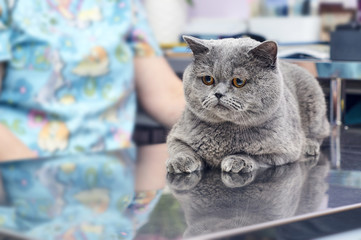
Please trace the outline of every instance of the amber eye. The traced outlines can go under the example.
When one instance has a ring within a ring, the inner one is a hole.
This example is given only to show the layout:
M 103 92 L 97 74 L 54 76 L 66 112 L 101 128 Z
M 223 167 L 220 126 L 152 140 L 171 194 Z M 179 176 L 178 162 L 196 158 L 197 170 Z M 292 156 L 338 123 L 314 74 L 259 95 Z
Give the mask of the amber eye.
M 234 77 L 232 82 L 235 87 L 239 88 L 243 87 L 246 83 L 246 79 L 235 78 Z
M 212 85 L 214 82 L 214 78 L 210 76 L 204 76 L 203 75 L 202 80 L 205 85 Z

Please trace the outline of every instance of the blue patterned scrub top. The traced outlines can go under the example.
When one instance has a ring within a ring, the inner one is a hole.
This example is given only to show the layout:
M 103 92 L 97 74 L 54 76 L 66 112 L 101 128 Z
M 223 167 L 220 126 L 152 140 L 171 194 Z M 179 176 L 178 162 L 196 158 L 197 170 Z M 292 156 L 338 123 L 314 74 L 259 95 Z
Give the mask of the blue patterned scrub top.
M 59 154 L 115 149 L 129 146 L 135 120 L 136 104 L 136 97 L 133 76 L 134 69 L 133 60 L 135 56 L 161 55 L 161 53 L 147 24 L 144 12 L 137 0 L 0 0 L 0 62 L 6 62 L 0 97 L 0 123 L 6 126 L 22 141 L 41 156 Z

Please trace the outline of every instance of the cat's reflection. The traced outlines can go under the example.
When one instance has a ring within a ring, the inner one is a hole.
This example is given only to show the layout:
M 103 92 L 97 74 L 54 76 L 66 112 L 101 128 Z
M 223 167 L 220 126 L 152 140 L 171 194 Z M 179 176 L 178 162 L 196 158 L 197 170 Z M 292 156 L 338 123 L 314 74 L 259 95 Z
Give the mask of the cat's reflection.
M 168 174 L 168 184 L 173 193 L 183 208 L 188 227 L 184 235 L 188 237 L 224 230 L 242 227 L 260 223 L 294 216 L 315 211 L 320 208 L 322 202 L 325 197 L 328 186 L 325 180 L 329 167 L 328 161 L 324 155 L 321 155 L 318 161 L 309 161 L 296 163 L 269 169 L 260 169 L 259 171 L 243 174 L 222 173 L 218 170 L 207 170 L 190 174 Z

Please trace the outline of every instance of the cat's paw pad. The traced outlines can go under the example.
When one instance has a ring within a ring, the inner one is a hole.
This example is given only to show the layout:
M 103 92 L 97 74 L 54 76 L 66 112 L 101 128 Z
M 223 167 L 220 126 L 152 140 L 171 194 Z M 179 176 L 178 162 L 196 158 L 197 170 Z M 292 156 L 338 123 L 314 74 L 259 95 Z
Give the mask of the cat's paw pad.
M 307 139 L 306 142 L 305 146 L 304 153 L 306 156 L 316 156 L 320 154 L 320 143 L 319 143 L 315 140 Z
M 191 154 L 185 153 L 180 153 L 168 159 L 166 163 L 167 171 L 170 173 L 189 173 L 200 170 L 203 168 L 203 163 L 200 159 L 195 156 Z
M 235 156 L 231 155 L 224 158 L 221 163 L 221 169 L 226 172 L 232 172 L 237 173 L 241 171 L 244 172 L 250 172 L 254 170 L 254 162 L 247 157 L 239 156 Z
M 236 173 L 222 172 L 221 178 L 224 185 L 230 188 L 244 187 L 245 186 L 249 184 L 254 180 L 254 176 L 255 176 L 254 172 L 242 173 L 243 174 Z
M 185 174 L 175 174 L 169 173 L 167 176 L 167 182 L 169 186 L 172 190 L 179 191 L 184 191 L 189 190 L 195 187 L 201 179 L 201 171 L 197 171 L 189 174 L 183 173 Z

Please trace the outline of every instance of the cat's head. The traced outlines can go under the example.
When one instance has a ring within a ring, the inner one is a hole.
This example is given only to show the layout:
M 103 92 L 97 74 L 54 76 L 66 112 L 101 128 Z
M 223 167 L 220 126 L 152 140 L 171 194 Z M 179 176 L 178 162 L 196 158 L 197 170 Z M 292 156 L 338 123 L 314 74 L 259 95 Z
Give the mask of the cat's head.
M 184 39 L 187 43 L 192 51 L 194 56 L 194 60 L 186 70 L 183 77 L 185 93 L 188 108 L 200 118 L 209 122 L 224 122 L 229 121 L 237 124 L 246 126 L 255 125 L 265 120 L 278 108 L 282 91 L 283 80 L 277 65 L 277 44 L 272 41 L 268 41 L 261 43 L 250 38 L 234 39 L 210 40 L 202 40 L 184 35 Z

